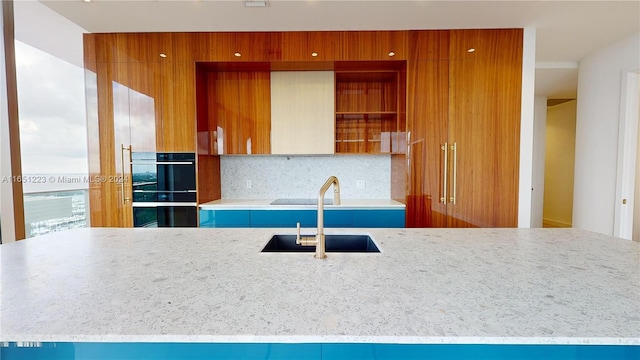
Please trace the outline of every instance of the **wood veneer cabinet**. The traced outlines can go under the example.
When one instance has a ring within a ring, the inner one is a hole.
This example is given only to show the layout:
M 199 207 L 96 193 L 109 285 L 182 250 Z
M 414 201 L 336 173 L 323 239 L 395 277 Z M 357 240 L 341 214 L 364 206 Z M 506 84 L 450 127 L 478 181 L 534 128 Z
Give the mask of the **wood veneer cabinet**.
M 340 33 L 340 47 L 341 51 L 339 57 L 335 60 L 350 61 L 392 60 L 401 60 L 406 59 L 406 41 L 407 31 L 344 31 Z
M 334 122 L 334 73 L 330 71 L 277 71 L 271 73 L 271 154 L 333 154 L 335 145 Z
M 408 64 L 409 110 L 408 130 L 409 134 L 407 214 L 407 227 L 517 227 L 520 113 L 522 59 L 522 30 L 455 30 L 438 34 L 412 33 L 409 40 L 415 44 Z M 444 56 L 444 43 L 448 43 L 448 56 Z
M 388 148 L 381 145 L 386 134 L 395 132 L 390 144 L 395 180 L 398 171 L 406 172 L 407 226 L 516 226 L 517 211 L 518 161 L 521 83 L 522 30 L 440 30 L 436 31 L 343 31 L 310 32 L 85 34 L 85 63 L 87 74 L 89 153 L 89 168 L 92 175 L 115 176 L 122 174 L 119 147 L 128 137 L 134 151 L 154 148 L 158 151 L 198 151 L 200 158 L 215 164 L 217 154 L 270 154 L 270 72 L 286 70 L 336 70 L 336 135 L 339 140 L 350 140 L 352 135 L 363 142 L 342 142 L 336 152 L 385 152 Z M 92 226 L 127 226 L 126 209 L 119 205 L 122 193 L 119 183 L 90 184 Z M 153 99 L 153 115 L 128 114 L 136 117 L 128 134 L 119 130 L 125 108 L 134 112 L 148 100 Z M 155 129 L 155 142 L 135 131 L 138 119 L 144 118 L 147 132 Z M 395 199 L 403 198 L 403 181 L 393 181 L 392 192 Z M 215 186 L 204 197 L 213 199 L 219 193 Z M 140 99 L 131 101 L 131 95 L 140 93 Z M 214 68 L 201 68 L 201 64 L 213 64 Z M 451 201 L 455 184 L 455 204 Z
M 252 64 L 235 66 L 229 63 L 202 63 L 197 65 L 196 76 L 198 120 L 198 133 L 200 134 L 198 143 L 199 153 L 205 153 L 211 155 L 236 154 L 269 154 L 271 150 L 270 146 L 271 116 L 270 91 L 270 71 L 266 71 L 265 64 L 259 65 Z
M 86 34 L 84 38 L 88 119 L 89 164 L 90 174 L 94 179 L 104 179 L 103 183 L 90 183 L 91 226 L 132 226 L 130 160 L 130 152 L 181 151 L 193 152 L 195 148 L 195 88 L 193 84 L 193 70 L 185 63 L 175 63 L 171 61 L 173 40 L 171 34 L 159 33 L 155 34 Z

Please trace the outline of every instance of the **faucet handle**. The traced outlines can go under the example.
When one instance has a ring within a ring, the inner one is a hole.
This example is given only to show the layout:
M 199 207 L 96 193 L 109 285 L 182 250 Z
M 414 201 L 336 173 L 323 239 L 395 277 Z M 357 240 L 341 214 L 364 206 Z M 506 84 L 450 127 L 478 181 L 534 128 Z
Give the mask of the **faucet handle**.
M 301 236 L 301 229 L 300 222 L 297 222 L 296 245 L 309 246 L 315 246 L 317 242 L 315 236 L 312 237 L 308 236 Z

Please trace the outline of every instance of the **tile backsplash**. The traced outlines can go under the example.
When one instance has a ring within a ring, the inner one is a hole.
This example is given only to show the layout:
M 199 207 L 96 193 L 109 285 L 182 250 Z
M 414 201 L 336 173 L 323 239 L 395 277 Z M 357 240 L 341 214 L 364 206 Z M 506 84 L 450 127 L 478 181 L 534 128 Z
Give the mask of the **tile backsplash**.
M 221 183 L 222 199 L 266 199 L 289 198 L 316 198 L 320 188 L 330 175 L 334 175 L 340 180 L 341 195 L 342 199 L 390 199 L 390 178 L 391 160 L 390 155 L 325 155 L 311 156 L 301 155 L 297 156 L 287 155 L 261 155 L 257 156 L 221 156 Z M 326 197 L 332 198 L 332 191 L 328 190 Z

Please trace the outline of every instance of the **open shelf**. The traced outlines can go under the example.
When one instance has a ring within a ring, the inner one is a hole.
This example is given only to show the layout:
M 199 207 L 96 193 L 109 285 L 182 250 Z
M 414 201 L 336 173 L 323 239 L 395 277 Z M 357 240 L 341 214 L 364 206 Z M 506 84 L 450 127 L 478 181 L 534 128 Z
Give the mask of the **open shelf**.
M 378 70 L 374 69 L 360 70 L 335 71 L 336 89 L 336 111 L 335 115 L 336 123 L 335 139 L 336 145 L 335 149 L 336 153 L 391 153 L 398 152 L 398 141 L 400 136 L 404 134 L 399 132 L 399 114 L 398 109 L 402 107 L 400 99 L 404 99 L 404 89 L 401 89 L 399 78 L 401 73 L 397 70 Z

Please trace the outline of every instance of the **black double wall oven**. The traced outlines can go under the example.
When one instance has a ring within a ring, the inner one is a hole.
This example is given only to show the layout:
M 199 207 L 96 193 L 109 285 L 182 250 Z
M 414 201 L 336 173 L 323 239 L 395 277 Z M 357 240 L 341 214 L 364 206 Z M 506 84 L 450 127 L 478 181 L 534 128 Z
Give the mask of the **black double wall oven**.
M 133 223 L 135 227 L 197 227 L 197 221 L 195 153 L 175 153 L 133 152 L 131 158 Z

